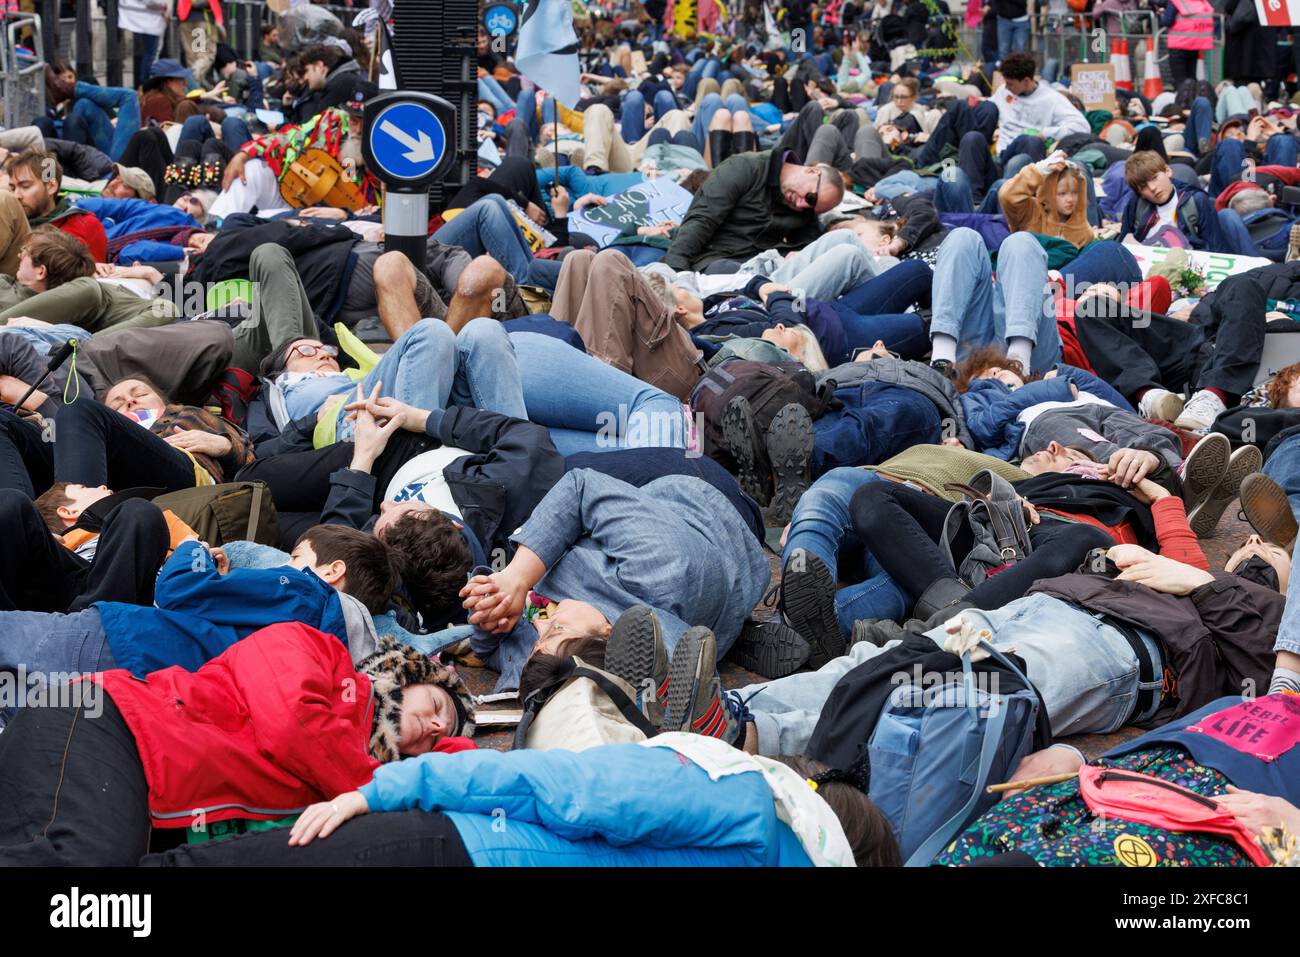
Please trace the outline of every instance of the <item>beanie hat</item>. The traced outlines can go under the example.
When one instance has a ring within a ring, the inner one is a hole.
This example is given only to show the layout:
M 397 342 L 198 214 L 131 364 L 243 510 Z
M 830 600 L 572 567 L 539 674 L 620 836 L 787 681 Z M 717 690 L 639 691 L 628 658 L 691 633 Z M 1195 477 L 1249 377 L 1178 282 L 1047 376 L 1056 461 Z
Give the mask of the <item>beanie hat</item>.
M 457 714 L 456 726 L 449 731 L 449 736 L 471 736 L 474 730 L 472 697 L 459 675 L 423 653 L 390 637 L 380 638 L 377 651 L 360 662 L 356 670 L 371 679 L 375 702 L 370 751 L 377 760 L 386 763 L 398 760 L 401 755 L 399 749 L 402 693 L 406 687 L 424 684 L 440 686 L 450 694 Z

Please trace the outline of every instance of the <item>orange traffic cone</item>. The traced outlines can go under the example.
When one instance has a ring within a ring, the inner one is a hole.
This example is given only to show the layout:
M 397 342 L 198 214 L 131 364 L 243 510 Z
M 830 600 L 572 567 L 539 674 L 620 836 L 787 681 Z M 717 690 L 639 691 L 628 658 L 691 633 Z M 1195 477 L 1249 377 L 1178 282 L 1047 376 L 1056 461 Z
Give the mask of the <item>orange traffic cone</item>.
M 1144 75 L 1142 93 L 1148 99 L 1153 99 L 1163 92 L 1163 81 L 1156 62 L 1156 52 L 1153 44 L 1147 41 L 1144 57 Z
M 1133 87 L 1127 40 L 1123 39 L 1113 40 L 1111 58 L 1115 68 L 1115 84 L 1117 88 L 1132 91 Z

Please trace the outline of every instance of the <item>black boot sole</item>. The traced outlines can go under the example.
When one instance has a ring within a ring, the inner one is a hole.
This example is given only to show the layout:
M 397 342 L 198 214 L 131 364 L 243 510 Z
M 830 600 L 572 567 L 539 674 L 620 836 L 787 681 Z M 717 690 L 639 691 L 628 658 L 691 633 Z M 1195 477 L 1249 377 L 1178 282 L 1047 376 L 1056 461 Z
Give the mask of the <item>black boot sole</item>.
M 843 655 L 846 649 L 846 642 L 841 633 L 834 606 L 835 584 L 827 567 L 821 559 L 802 549 L 795 549 L 783 571 L 781 587 L 785 619 L 793 629 L 809 643 L 812 649 L 807 664 L 817 669 L 830 660 Z
M 770 680 L 786 677 L 798 671 L 809 659 L 811 652 L 810 644 L 793 628 L 776 619 L 761 623 L 748 623 L 738 639 L 725 656 L 735 664 Z
M 730 401 L 722 414 L 721 429 L 723 443 L 736 465 L 736 476 L 744 493 L 761 506 L 767 506 L 771 500 L 771 488 L 769 477 L 771 470 L 766 451 L 750 406 L 745 398 L 738 396 Z
M 772 469 L 774 489 L 767 517 L 768 524 L 777 527 L 787 524 L 799 499 L 811 484 L 810 465 L 815 439 L 811 416 L 802 406 L 791 404 L 781 409 L 772 421 L 767 433 L 766 450 Z

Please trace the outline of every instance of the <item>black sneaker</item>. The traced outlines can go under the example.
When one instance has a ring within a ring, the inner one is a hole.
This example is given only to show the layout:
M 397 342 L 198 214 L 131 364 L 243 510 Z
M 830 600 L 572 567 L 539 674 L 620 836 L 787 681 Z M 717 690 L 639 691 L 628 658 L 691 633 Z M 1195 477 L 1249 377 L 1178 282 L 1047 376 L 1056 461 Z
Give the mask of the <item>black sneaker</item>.
M 808 660 L 811 650 L 808 642 L 793 628 L 778 619 L 774 618 L 763 622 L 747 621 L 737 641 L 728 651 L 726 657 L 734 663 L 769 680 L 785 677 L 796 672 Z
M 957 377 L 957 370 L 956 365 L 953 361 L 944 359 L 939 359 L 930 361 L 930 368 L 940 373 L 950 380 L 955 381 Z
M 728 404 L 723 413 L 720 424 L 723 444 L 736 464 L 737 478 L 743 491 L 760 506 L 766 506 L 771 500 L 771 466 L 765 445 L 748 400 L 742 396 L 735 396 Z
M 653 610 L 640 604 L 625 611 L 615 623 L 606 645 L 605 670 L 621 678 L 635 689 L 637 706 L 651 723 L 658 727 L 663 723 L 669 664 L 668 653 L 663 643 L 660 624 Z
M 783 615 L 791 627 L 809 643 L 812 649 L 807 662 L 812 668 L 819 668 L 831 659 L 841 656 L 845 653 L 846 643 L 841 632 L 835 608 L 835 583 L 825 563 L 817 556 L 799 547 L 792 551 L 784 565 L 782 573 Z
M 769 525 L 777 527 L 787 524 L 799 499 L 811 484 L 811 457 L 814 449 L 815 437 L 811 416 L 802 405 L 791 403 L 783 407 L 773 419 L 767 430 L 766 443 L 767 457 L 771 464 L 774 488 L 766 518 Z

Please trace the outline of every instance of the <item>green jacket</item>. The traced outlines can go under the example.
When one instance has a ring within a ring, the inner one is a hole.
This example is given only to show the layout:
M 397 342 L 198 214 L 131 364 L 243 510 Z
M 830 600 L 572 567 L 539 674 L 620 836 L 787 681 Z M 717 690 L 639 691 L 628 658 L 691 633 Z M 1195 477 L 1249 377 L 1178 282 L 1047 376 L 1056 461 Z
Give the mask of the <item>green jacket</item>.
M 774 150 L 736 154 L 722 163 L 704 180 L 675 236 L 663 263 L 676 270 L 701 270 L 718 259 L 746 260 L 766 249 L 785 251 L 806 246 L 820 235 L 817 217 L 811 210 L 795 211 L 786 206 L 781 196 L 778 179 L 782 158 Z

